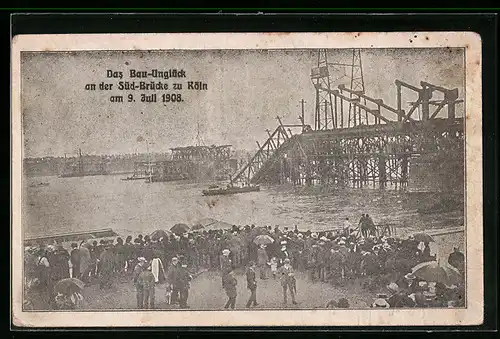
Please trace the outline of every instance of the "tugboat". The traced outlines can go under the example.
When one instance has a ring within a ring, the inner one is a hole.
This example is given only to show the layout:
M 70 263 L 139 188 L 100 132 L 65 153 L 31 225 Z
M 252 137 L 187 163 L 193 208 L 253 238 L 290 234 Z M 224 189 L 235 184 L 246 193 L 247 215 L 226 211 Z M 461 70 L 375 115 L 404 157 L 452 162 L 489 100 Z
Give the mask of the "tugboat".
M 221 195 L 229 195 L 233 194 L 260 191 L 260 186 L 256 185 L 245 185 L 241 187 L 234 186 L 232 183 L 228 184 L 226 188 L 224 188 L 214 185 L 209 186 L 209 189 L 205 190 L 202 191 L 202 195 L 206 196 Z

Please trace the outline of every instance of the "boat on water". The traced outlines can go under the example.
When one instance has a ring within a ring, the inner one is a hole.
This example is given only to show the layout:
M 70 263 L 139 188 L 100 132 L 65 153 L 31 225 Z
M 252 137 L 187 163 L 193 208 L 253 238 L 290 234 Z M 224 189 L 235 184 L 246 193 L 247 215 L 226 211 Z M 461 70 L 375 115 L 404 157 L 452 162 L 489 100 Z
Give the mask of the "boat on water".
M 148 179 L 148 176 L 130 176 L 128 177 L 120 179 L 124 181 L 133 180 L 144 180 Z
M 223 195 L 228 195 L 242 193 L 253 192 L 260 191 L 260 186 L 247 186 L 239 187 L 233 186 L 229 186 L 225 188 L 220 187 L 214 188 L 210 188 L 206 190 L 203 190 L 202 193 L 204 196 Z

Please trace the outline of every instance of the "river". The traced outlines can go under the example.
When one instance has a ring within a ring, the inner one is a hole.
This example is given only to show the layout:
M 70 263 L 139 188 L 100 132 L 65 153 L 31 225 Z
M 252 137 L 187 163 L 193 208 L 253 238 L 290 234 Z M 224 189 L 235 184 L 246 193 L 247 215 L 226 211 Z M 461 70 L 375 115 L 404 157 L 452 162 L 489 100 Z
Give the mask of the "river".
M 295 188 L 286 186 L 272 187 L 261 187 L 261 191 L 234 195 L 205 197 L 201 195 L 201 190 L 207 188 L 207 183 L 186 182 L 147 183 L 140 180 L 132 181 L 122 181 L 119 175 L 67 178 L 49 177 L 23 178 L 23 229 L 25 237 L 41 236 L 50 234 L 110 228 L 121 234 L 145 234 L 157 229 L 168 229 L 177 222 L 191 224 L 202 218 L 212 218 L 234 224 L 276 225 L 292 228 L 297 224 L 299 229 L 326 230 L 340 227 L 347 216 L 356 225 L 362 212 L 370 214 L 376 224 L 392 223 L 396 225 L 398 234 L 414 231 L 463 226 L 463 209 L 424 215 L 417 213 L 417 205 L 431 196 L 424 194 L 416 195 L 402 192 L 371 190 L 347 190 L 327 191 L 317 188 Z M 30 186 L 45 181 L 47 186 Z

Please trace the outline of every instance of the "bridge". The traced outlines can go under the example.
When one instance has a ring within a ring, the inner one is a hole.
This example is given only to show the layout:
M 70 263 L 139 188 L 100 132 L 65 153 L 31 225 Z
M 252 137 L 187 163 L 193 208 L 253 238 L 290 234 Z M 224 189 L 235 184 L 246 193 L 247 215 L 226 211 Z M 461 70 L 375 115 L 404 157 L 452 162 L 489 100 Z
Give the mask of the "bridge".
M 274 131 L 267 131 L 268 137 L 263 144 L 257 142 L 258 150 L 248 163 L 232 175 L 231 182 L 278 184 L 291 183 L 295 185 L 306 185 L 323 184 L 345 188 L 417 189 L 426 185 L 425 190 L 463 190 L 464 144 L 464 118 L 455 116 L 457 105 L 463 103 L 456 88 L 450 88 L 422 81 L 419 85 L 410 84 L 400 80 L 395 81 L 397 106 L 393 107 L 385 103 L 382 99 L 372 98 L 365 93 L 364 84 L 356 86 L 356 75 L 351 76 L 350 89 L 343 83 L 333 89 L 329 80 L 332 76 L 322 63 L 330 66 L 325 57 L 310 73 L 316 92 L 315 128 L 304 123 L 304 116 L 299 117 L 300 124 L 286 125 L 277 117 L 278 125 Z M 360 57 L 360 52 L 354 49 L 352 71 L 357 70 L 355 63 Z M 403 109 L 403 100 L 409 95 L 415 98 Z

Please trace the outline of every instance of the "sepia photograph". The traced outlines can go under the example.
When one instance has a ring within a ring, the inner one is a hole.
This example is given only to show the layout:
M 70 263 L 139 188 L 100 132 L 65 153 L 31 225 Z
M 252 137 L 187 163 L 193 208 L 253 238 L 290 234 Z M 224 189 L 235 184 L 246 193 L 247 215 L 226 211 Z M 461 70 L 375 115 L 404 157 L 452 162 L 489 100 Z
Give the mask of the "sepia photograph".
M 390 322 L 424 324 L 459 324 L 482 319 L 482 257 L 481 144 L 480 38 L 472 34 L 458 33 L 300 33 L 283 36 L 267 34 L 209 34 L 131 35 L 18 37 L 13 46 L 13 193 L 14 215 L 13 236 L 13 307 L 21 325 L 32 326 L 43 318 L 61 326 L 109 325 L 122 320 L 124 325 L 177 324 L 269 325 L 271 314 L 284 324 L 306 325 L 318 310 L 316 323 L 377 325 Z M 80 325 L 73 322 L 81 315 L 95 319 Z

